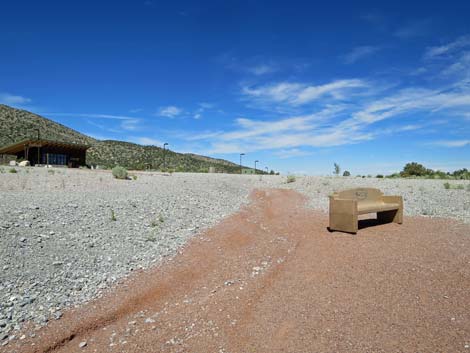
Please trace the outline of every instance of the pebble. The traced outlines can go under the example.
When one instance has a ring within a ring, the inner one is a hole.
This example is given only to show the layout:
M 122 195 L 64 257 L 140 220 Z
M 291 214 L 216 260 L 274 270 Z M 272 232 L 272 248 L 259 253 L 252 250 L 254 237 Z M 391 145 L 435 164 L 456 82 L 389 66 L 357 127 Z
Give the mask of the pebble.
M 78 348 L 83 348 L 87 346 L 87 341 L 84 341 L 80 342 L 78 346 L 80 347 Z

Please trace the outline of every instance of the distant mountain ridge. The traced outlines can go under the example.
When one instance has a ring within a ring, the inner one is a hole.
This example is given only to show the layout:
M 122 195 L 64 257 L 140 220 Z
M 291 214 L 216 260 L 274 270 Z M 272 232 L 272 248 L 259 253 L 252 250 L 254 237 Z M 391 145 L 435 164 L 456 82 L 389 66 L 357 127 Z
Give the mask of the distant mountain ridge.
M 217 159 L 190 153 L 186 154 L 178 153 L 168 150 L 164 153 L 162 148 L 154 146 L 144 146 L 128 142 L 109 140 L 98 140 L 81 133 L 49 119 L 25 110 L 15 108 L 0 104 L 0 147 L 27 139 L 36 139 L 39 130 L 40 138 L 64 142 L 84 144 L 91 146 L 87 153 L 87 165 L 98 165 L 109 168 L 119 165 L 131 169 L 163 169 L 165 163 L 166 168 L 177 171 L 198 172 L 207 172 L 211 166 L 218 171 L 229 173 L 239 173 L 239 165 L 222 159 Z

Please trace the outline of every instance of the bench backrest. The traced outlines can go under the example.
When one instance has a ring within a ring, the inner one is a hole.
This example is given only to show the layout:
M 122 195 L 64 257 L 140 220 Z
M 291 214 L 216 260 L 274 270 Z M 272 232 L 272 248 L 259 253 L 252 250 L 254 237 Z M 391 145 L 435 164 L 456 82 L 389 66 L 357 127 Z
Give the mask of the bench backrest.
M 351 199 L 356 200 L 361 203 L 368 203 L 381 202 L 383 194 L 379 189 L 371 188 L 356 188 L 354 189 L 350 189 L 334 193 L 332 198 L 347 199 Z

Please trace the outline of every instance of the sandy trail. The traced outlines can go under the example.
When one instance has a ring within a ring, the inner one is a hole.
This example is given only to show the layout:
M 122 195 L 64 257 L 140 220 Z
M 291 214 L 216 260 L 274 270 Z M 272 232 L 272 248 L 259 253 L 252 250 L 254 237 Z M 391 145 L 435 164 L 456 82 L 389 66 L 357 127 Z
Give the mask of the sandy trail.
M 363 221 L 358 236 L 326 231 L 327 215 L 305 208 L 303 195 L 287 190 L 255 191 L 251 204 L 187 244 L 176 257 L 151 270 L 138 273 L 101 298 L 80 308 L 67 312 L 62 319 L 51 323 L 34 338 L 15 342 L 1 348 L 1 352 L 201 352 L 470 352 L 470 313 L 470 226 L 447 219 L 406 218 L 403 225 L 392 224 L 378 225 L 373 221 Z M 79 348 L 80 342 L 87 342 L 85 347 Z

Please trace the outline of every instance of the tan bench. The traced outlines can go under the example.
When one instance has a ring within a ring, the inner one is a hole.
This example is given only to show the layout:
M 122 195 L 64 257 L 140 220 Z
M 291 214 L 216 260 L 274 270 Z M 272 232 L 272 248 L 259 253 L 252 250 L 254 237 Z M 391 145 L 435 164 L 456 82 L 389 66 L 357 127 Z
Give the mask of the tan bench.
M 329 229 L 353 233 L 357 233 L 358 229 L 358 215 L 372 213 L 377 213 L 377 218 L 381 223 L 392 222 L 402 224 L 403 220 L 403 201 L 401 196 L 384 196 L 382 192 L 378 189 L 370 188 L 356 188 L 333 193 L 335 194 L 329 196 L 330 201 L 329 212 Z

